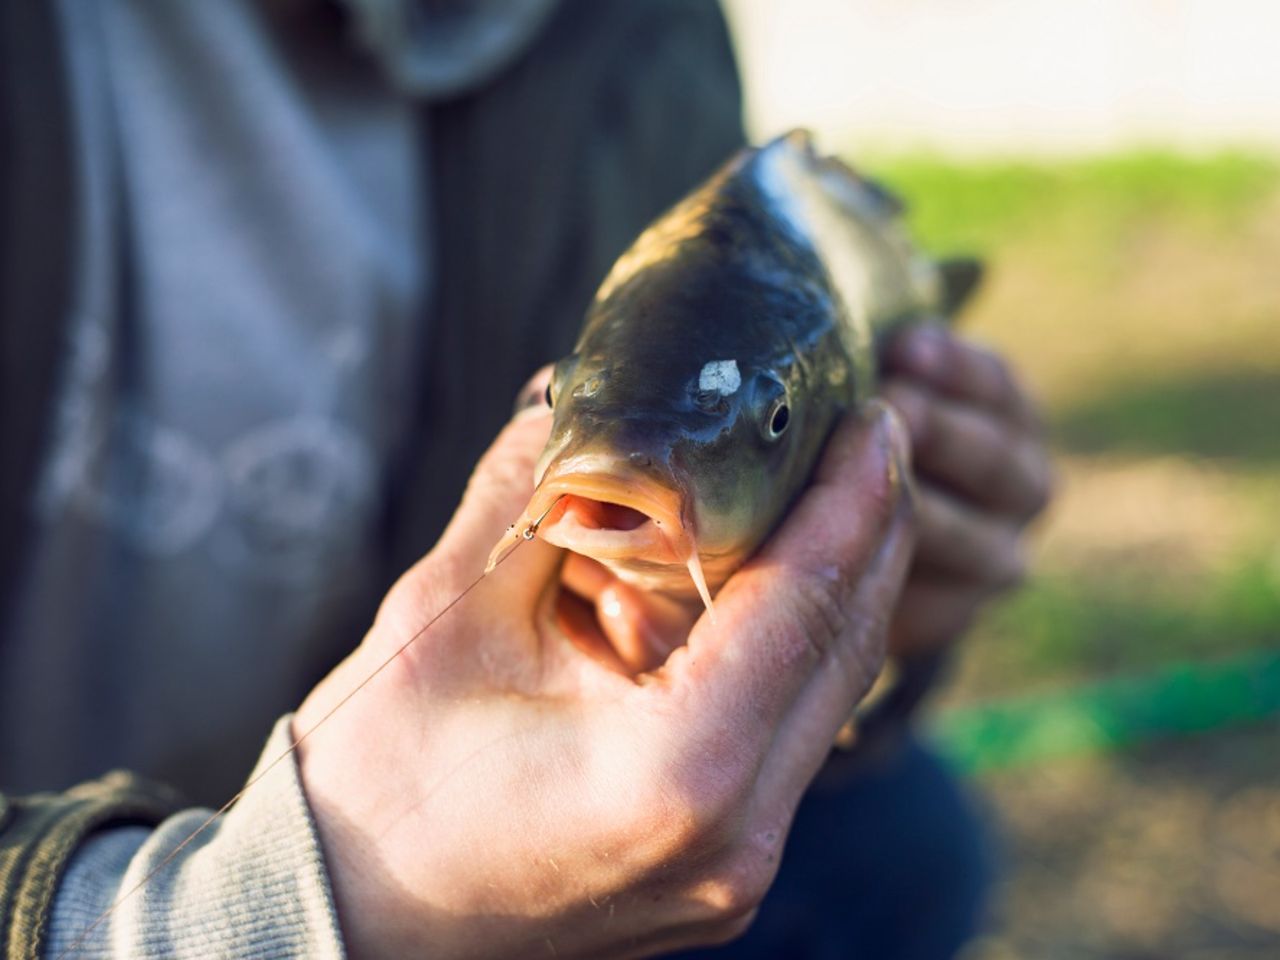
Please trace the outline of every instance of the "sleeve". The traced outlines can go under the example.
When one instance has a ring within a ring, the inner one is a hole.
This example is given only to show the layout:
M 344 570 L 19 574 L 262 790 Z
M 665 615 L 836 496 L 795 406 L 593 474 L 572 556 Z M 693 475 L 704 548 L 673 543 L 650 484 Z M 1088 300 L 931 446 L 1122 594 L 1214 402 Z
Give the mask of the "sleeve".
M 0 955 L 6 958 L 75 957 L 185 958 L 214 956 L 339 958 L 344 956 L 340 930 L 314 824 L 294 761 L 290 758 L 271 769 L 221 818 L 164 863 L 211 813 L 202 809 L 177 810 L 172 793 L 120 772 L 65 793 L 9 801 L 0 826 Z M 279 721 L 263 752 L 254 777 L 290 747 L 289 716 Z

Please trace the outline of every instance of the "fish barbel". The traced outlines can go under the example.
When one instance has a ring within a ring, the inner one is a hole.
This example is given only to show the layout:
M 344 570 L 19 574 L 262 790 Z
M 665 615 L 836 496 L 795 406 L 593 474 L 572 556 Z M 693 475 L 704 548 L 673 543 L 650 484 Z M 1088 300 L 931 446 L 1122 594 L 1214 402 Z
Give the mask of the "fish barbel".
M 533 529 L 549 543 L 595 559 L 627 584 L 711 608 L 713 594 L 774 528 L 804 485 L 838 416 L 874 391 L 876 339 L 900 324 L 944 316 L 977 280 L 975 263 L 948 269 L 915 251 L 901 225 L 901 205 L 882 188 L 837 160 L 816 154 L 809 134 L 798 130 L 758 148 L 744 149 L 699 188 L 651 225 L 617 261 L 593 300 L 574 351 L 556 365 L 546 397 L 554 412 L 550 437 L 536 467 L 535 492 L 523 515 L 494 548 L 491 563 Z

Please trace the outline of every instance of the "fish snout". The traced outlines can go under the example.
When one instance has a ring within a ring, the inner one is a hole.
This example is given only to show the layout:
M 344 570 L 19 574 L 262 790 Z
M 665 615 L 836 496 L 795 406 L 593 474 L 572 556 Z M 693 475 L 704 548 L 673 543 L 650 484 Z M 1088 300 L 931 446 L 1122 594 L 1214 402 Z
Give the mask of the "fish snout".
M 541 529 L 541 536 L 549 543 L 597 560 L 625 581 L 649 589 L 658 589 L 686 599 L 697 598 L 711 611 L 712 599 L 698 553 L 697 534 L 688 508 L 686 490 L 666 463 L 657 464 L 649 453 L 634 451 L 582 463 L 554 465 L 539 490 L 541 497 L 555 497 L 555 505 Z
M 654 453 L 642 449 L 579 454 L 558 458 L 549 465 L 536 494 L 537 501 L 554 505 L 541 529 L 548 541 L 600 559 L 609 556 L 667 554 L 667 539 L 680 536 L 684 526 L 685 493 L 670 470 Z

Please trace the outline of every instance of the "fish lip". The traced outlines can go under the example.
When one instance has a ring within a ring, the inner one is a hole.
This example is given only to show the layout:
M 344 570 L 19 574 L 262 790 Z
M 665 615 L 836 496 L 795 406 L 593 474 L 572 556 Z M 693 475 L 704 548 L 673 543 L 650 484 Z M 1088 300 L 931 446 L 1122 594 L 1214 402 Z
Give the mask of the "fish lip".
M 597 560 L 646 560 L 650 562 L 667 562 L 676 563 L 679 559 L 651 521 L 631 530 L 623 531 L 593 529 L 583 526 L 572 515 L 566 514 L 546 526 L 539 534 L 550 545 L 561 547 Z
M 609 469 L 616 464 L 576 463 L 545 475 L 526 511 L 525 518 L 535 518 L 547 512 L 538 535 L 547 542 L 601 560 L 642 558 L 656 562 L 684 563 L 693 544 L 684 520 L 684 494 L 675 487 L 628 469 Z M 649 520 L 630 530 L 604 530 L 583 526 L 560 505 L 566 496 L 575 496 L 629 508 L 645 515 Z

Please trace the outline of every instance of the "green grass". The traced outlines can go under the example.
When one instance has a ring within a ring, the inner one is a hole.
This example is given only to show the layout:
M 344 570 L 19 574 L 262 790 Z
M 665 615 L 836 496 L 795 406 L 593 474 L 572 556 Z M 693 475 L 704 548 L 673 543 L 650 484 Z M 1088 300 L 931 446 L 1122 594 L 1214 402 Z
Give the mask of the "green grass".
M 1235 368 L 1226 371 L 1206 370 L 1194 376 L 1148 377 L 1059 412 L 1054 419 L 1055 436 L 1062 448 L 1078 453 L 1123 452 L 1148 455 L 1187 455 L 1246 463 L 1280 466 L 1280 377 L 1270 372 Z
M 1020 765 L 1135 746 L 1150 741 L 1206 732 L 1220 727 L 1257 721 L 1280 711 L 1280 652 L 1266 651 L 1210 661 L 1172 662 L 1136 676 L 1118 677 L 1045 695 L 1016 698 L 988 705 L 951 710 L 934 718 L 931 732 L 935 744 L 953 765 L 966 773 L 980 773 Z
M 923 154 L 868 159 L 861 165 L 907 199 L 913 231 L 927 248 L 942 252 L 970 251 L 986 254 L 1008 244 L 1061 233 L 1068 224 L 1080 226 L 1067 241 L 1115 242 L 1130 227 L 1160 219 L 1179 219 L 1211 232 L 1233 227 L 1252 214 L 1257 197 L 1280 182 L 1280 159 L 1264 155 L 1228 152 L 1204 157 L 1191 157 L 1158 149 L 1056 163 L 1011 160 L 976 163 Z
M 1280 559 L 1260 553 L 1240 559 L 1191 589 L 1181 581 L 1167 584 L 1140 568 L 1100 569 L 1095 576 L 1062 573 L 1043 576 L 990 613 L 972 642 L 982 667 L 969 678 L 966 700 L 1008 695 L 1029 688 L 1056 687 L 1068 683 L 1142 672 L 1170 661 L 1184 661 L 1262 649 L 1280 649 Z

